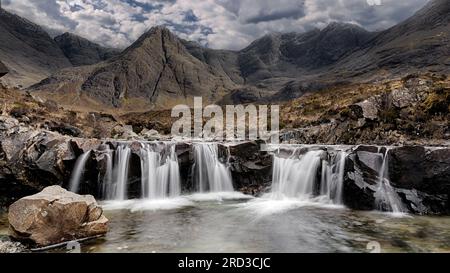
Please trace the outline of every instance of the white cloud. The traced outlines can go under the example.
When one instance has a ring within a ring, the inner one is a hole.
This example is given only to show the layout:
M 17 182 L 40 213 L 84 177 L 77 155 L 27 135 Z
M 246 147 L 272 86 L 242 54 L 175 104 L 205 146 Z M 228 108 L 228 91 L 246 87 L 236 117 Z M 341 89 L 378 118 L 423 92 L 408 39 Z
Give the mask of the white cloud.
M 134 41 L 149 28 L 156 25 L 166 25 L 182 38 L 198 41 L 213 48 L 239 49 L 244 47 L 254 40 L 270 32 L 285 32 L 294 31 L 301 32 L 316 27 L 322 28 L 332 21 L 353 22 L 371 30 L 378 30 L 387 28 L 410 16 L 428 1 L 426 0 L 382 0 L 382 6 L 370 6 L 366 0 L 206 0 L 199 1 L 182 0 L 3 0 L 3 7 L 55 32 L 72 32 L 104 45 L 124 48 Z

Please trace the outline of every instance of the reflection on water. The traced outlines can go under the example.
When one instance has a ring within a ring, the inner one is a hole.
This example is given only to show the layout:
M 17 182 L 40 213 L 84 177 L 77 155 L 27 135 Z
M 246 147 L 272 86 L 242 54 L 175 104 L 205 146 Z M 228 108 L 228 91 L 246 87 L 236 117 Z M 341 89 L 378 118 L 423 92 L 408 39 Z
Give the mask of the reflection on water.
M 368 243 L 374 241 L 380 244 L 383 252 L 450 252 L 450 217 L 426 217 L 412 216 L 395 217 L 390 214 L 375 212 L 358 212 L 335 206 L 322 206 L 312 203 L 303 203 L 290 200 L 281 200 L 247 199 L 233 200 L 244 196 L 216 195 L 191 196 L 158 202 L 128 201 L 124 203 L 107 204 L 105 213 L 110 220 L 110 232 L 103 238 L 93 241 L 83 243 L 82 250 L 86 252 L 263 252 L 368 252 L 367 247 Z M 7 232 L 7 219 L 3 215 L 0 219 L 0 235 Z

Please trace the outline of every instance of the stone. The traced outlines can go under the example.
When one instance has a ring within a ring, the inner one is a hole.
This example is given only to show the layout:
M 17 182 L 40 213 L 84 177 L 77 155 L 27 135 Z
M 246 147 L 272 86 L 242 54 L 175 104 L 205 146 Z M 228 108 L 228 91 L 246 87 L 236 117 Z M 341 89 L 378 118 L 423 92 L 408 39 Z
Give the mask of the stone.
M 345 166 L 345 171 L 343 189 L 344 204 L 350 208 L 360 210 L 375 210 L 375 198 L 374 194 L 376 191 L 376 185 L 378 178 L 376 173 L 372 169 L 368 167 L 359 159 L 359 154 L 363 152 L 361 150 L 360 152 L 352 153 L 348 155 Z M 370 156 L 365 154 L 365 159 Z
M 9 240 L 4 240 L 0 238 L 0 254 L 3 253 L 22 253 L 26 251 L 26 247 L 22 244 L 18 242 L 13 242 Z
M 10 235 L 17 240 L 31 244 L 38 247 L 48 246 L 74 240 L 88 238 L 106 234 L 108 230 L 108 220 L 103 214 L 102 208 L 98 206 L 93 196 L 88 195 L 83 196 L 72 193 L 58 186 L 52 186 L 46 188 L 40 193 L 20 199 L 9 207 L 8 219 L 10 224 Z
M 78 137 L 82 135 L 83 133 L 80 129 L 74 126 L 64 123 L 57 122 L 51 121 L 49 121 L 44 124 L 44 128 L 48 130 L 54 131 L 64 135 L 70 135 L 68 136 Z
M 363 117 L 368 120 L 374 120 L 378 119 L 378 117 L 380 106 L 379 102 L 377 101 L 377 97 L 370 97 L 370 98 L 362 102 L 355 104 L 356 106 L 360 107 L 360 108 L 362 112 L 362 117 Z
M 153 130 L 149 130 L 147 129 L 145 127 L 139 135 L 148 140 L 157 140 L 161 139 L 161 137 L 160 133 L 156 130 L 152 129 Z
M 425 147 L 415 146 L 406 146 L 402 147 L 395 148 L 389 151 L 389 172 L 391 183 L 393 186 L 405 189 L 411 189 L 413 188 L 420 189 L 423 181 L 423 177 L 425 172 L 424 167 L 424 163 L 426 152 Z
M 113 132 L 115 132 L 114 137 L 114 138 L 118 139 L 131 140 L 140 139 L 140 137 L 134 132 L 132 126 L 130 125 L 119 126 L 121 125 L 114 127 Z
M 392 103 L 395 107 L 400 108 L 411 107 L 416 100 L 416 96 L 407 89 L 405 88 L 401 88 L 403 89 L 396 89 L 391 92 Z

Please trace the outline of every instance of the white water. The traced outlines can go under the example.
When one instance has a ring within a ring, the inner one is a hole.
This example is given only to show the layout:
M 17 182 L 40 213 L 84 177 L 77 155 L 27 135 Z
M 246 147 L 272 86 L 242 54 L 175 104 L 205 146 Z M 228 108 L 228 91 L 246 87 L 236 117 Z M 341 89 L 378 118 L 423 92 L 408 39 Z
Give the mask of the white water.
M 274 155 L 272 192 L 264 196 L 274 200 L 280 200 L 293 199 L 293 201 L 300 201 L 310 203 L 315 203 L 341 205 L 343 204 L 343 184 L 345 169 L 345 162 L 347 154 L 344 152 L 340 152 L 330 159 L 323 159 L 325 152 L 320 150 L 312 150 L 298 156 L 297 153 L 298 150 L 294 150 L 292 156 L 288 158 L 284 158 Z
M 161 199 L 177 197 L 181 194 L 180 174 L 177 156 L 175 149 L 175 144 L 168 147 L 170 150 L 170 154 L 164 160 L 159 151 L 156 151 L 158 147 L 155 148 L 150 145 L 146 145 L 141 151 L 141 174 L 142 196 L 145 199 Z M 162 149 L 167 148 L 167 147 L 162 147 Z
M 129 162 L 131 154 L 131 149 L 126 145 L 120 144 L 115 152 L 115 162 L 113 172 L 113 181 L 112 185 L 108 188 L 107 193 L 108 191 L 107 198 L 109 199 L 118 200 L 122 201 L 127 199 L 127 188 L 128 180 Z
M 389 211 L 395 214 L 400 214 L 406 211 L 404 210 L 403 204 L 398 195 L 393 188 L 390 183 L 388 167 L 389 161 L 389 150 L 387 150 L 385 154 L 380 153 L 380 155 L 382 162 L 379 172 L 378 177 L 379 177 L 378 182 L 378 186 L 377 190 L 375 194 L 375 201 L 377 206 L 379 210 L 384 211 Z
M 230 192 L 234 191 L 233 184 L 230 172 L 226 165 L 219 160 L 218 147 L 218 143 L 194 143 L 194 155 L 195 159 L 194 172 L 195 181 L 198 191 L 202 193 L 207 192 Z
M 107 197 L 109 193 L 108 192 L 108 186 L 112 184 L 113 182 L 113 151 L 108 149 L 104 154 L 104 156 L 106 159 L 106 171 L 103 178 L 102 189 L 102 193 L 104 197 Z
M 341 151 L 332 159 L 331 164 L 328 161 L 324 160 L 322 162 L 321 187 L 320 192 L 321 196 L 325 196 L 334 204 L 343 204 L 343 185 L 345 170 L 345 163 L 347 156 L 346 152 Z
M 275 156 L 274 160 L 273 171 L 272 191 L 271 194 L 273 199 L 294 198 L 305 200 L 311 199 L 313 196 L 314 185 L 316 184 L 317 172 L 321 162 L 320 155 L 324 152 L 320 151 L 312 151 L 298 157 L 294 156 L 290 158 L 282 158 Z
M 75 164 L 70 181 L 70 191 L 75 192 L 73 193 L 78 193 L 81 181 L 85 172 L 85 166 L 91 152 L 92 151 L 89 151 L 79 156 Z

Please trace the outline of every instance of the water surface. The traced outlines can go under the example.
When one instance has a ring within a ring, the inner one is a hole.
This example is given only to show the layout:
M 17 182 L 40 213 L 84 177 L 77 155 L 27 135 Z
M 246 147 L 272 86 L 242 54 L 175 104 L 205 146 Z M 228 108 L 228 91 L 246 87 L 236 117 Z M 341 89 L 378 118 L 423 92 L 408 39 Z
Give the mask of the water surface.
M 450 217 L 401 216 L 377 212 L 357 212 L 342 207 L 295 200 L 246 199 L 241 194 L 198 194 L 190 196 L 160 201 L 141 201 L 137 200 L 104 203 L 106 216 L 110 219 L 110 231 L 105 237 L 82 244 L 82 252 L 143 252 L 147 253 L 174 252 L 291 252 L 368 252 L 367 244 L 379 244 L 382 252 L 450 252 Z M 7 226 L 6 215 L 0 216 L 0 234 L 7 234 Z M 59 248 L 58 252 L 66 252 Z

